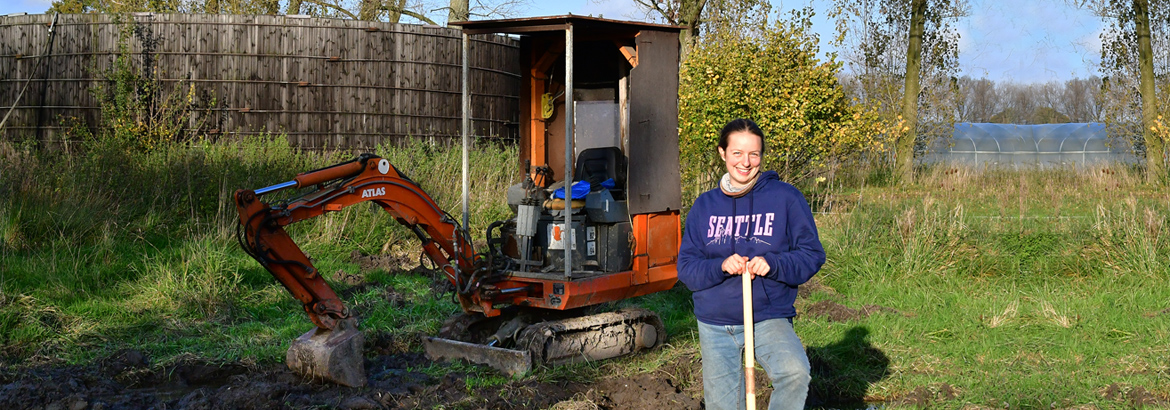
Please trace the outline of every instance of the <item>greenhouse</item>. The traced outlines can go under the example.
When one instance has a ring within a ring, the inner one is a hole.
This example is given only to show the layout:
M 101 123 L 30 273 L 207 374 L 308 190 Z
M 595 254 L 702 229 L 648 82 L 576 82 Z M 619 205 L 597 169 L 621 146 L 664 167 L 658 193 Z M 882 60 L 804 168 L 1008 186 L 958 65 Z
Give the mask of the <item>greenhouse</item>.
M 1050 166 L 1081 165 L 1102 162 L 1131 162 L 1136 160 L 1131 148 L 1122 141 L 1108 139 L 1105 125 L 1101 123 L 1073 123 L 1030 125 L 979 123 L 956 123 L 952 138 L 939 138 L 923 160 L 929 162 L 951 162 L 981 165 L 1030 166 Z

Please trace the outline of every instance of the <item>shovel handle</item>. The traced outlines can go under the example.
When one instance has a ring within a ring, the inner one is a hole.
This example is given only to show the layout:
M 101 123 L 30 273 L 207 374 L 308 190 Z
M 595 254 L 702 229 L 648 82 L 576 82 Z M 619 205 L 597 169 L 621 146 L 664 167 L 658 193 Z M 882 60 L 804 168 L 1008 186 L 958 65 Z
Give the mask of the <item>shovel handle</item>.
M 745 363 L 744 367 L 746 394 L 746 409 L 751 410 L 755 410 L 755 381 L 754 372 L 755 368 L 754 347 L 754 323 L 752 297 L 752 275 L 745 271 L 742 275 L 743 293 L 743 306 L 745 349 Z

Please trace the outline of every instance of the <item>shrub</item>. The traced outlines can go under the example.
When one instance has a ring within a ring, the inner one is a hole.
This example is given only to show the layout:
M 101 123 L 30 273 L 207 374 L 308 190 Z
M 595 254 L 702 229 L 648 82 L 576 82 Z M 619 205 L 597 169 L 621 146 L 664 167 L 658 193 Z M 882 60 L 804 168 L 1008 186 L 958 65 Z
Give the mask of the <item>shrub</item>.
M 807 178 L 826 166 L 855 158 L 862 152 L 880 152 L 884 150 L 889 135 L 875 113 L 850 104 L 837 79 L 841 64 L 832 60 L 823 63 L 815 56 L 818 51 L 816 35 L 809 32 L 811 24 L 807 13 L 798 13 L 790 20 L 781 20 L 767 27 L 758 35 L 714 34 L 692 52 L 683 66 L 680 82 L 680 154 L 685 190 L 691 196 L 713 185 L 714 179 L 723 172 L 715 149 L 721 127 L 735 118 L 748 118 L 760 125 L 766 136 L 766 150 L 763 167 L 776 170 L 784 180 L 795 183 Z

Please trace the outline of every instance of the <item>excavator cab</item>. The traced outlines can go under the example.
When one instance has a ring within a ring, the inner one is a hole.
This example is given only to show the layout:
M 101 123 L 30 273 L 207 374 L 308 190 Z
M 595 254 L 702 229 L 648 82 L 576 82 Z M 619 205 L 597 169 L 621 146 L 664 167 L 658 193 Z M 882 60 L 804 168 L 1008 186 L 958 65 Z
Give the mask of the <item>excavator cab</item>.
M 423 344 L 431 359 L 463 359 L 492 366 L 508 374 L 524 373 L 539 363 L 559 363 L 605 359 L 652 348 L 665 342 L 666 331 L 660 318 L 649 310 L 633 308 L 597 313 L 599 305 L 666 290 L 677 283 L 676 258 L 681 237 L 677 107 L 679 27 L 577 16 L 561 16 L 451 23 L 463 29 L 464 64 L 463 129 L 463 223 L 438 207 L 425 191 L 382 158 L 367 154 L 345 163 L 298 175 L 294 180 L 256 190 L 238 190 L 234 197 L 241 219 L 237 233 L 241 246 L 268 270 L 298 299 L 317 328 L 294 341 L 288 352 L 288 366 L 300 374 L 348 385 L 364 385 L 360 331 L 354 317 L 284 230 L 283 226 L 364 202 L 374 202 L 417 235 L 424 252 L 450 281 L 464 313 L 447 321 L 436 337 L 424 337 Z M 473 50 L 472 34 L 517 35 L 520 43 L 519 145 L 522 182 L 508 188 L 507 200 L 515 215 L 488 227 L 486 251 L 473 250 L 468 227 L 469 177 L 466 161 L 474 120 L 467 85 L 473 80 L 466 56 Z M 308 187 L 318 189 L 289 201 L 269 204 L 261 196 L 284 189 Z

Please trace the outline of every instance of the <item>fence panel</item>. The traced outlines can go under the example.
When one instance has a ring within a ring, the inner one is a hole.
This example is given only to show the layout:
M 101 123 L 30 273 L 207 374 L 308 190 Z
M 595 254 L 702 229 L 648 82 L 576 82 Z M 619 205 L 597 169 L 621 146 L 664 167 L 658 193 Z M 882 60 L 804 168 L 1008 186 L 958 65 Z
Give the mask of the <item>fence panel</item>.
M 415 136 L 443 140 L 461 135 L 461 35 L 458 30 L 439 27 L 336 19 L 301 18 L 284 16 L 133 13 L 129 15 L 84 14 L 59 16 L 51 43 L 48 28 L 52 15 L 0 16 L 0 116 L 16 104 L 0 136 L 9 141 L 34 140 L 54 147 L 62 142 L 71 126 L 99 127 L 102 94 L 95 91 L 109 84 L 108 78 L 122 46 L 132 58 L 133 71 L 160 84 L 156 99 L 181 94 L 193 107 L 184 124 L 186 135 L 232 136 L 265 133 L 284 133 L 294 145 L 308 149 L 335 148 L 362 149 Z M 505 36 L 473 36 L 471 57 L 472 129 L 476 136 L 517 139 L 519 79 L 518 42 Z

